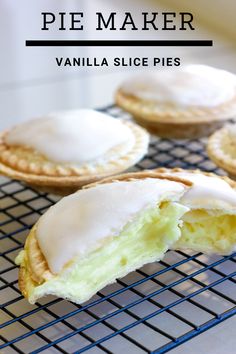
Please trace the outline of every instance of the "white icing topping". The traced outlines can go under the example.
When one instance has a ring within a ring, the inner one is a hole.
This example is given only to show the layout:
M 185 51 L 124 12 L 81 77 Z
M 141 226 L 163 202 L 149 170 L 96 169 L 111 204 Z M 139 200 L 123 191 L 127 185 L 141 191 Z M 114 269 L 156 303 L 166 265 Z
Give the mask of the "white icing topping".
M 227 182 L 220 178 L 208 176 L 200 173 L 176 172 L 174 174 L 187 180 L 189 180 L 193 183 L 192 187 L 188 190 L 181 199 L 181 202 L 185 205 L 193 209 L 203 208 L 206 209 L 226 209 L 227 211 L 231 210 L 232 212 L 236 213 L 236 192 Z
M 134 143 L 134 137 L 130 129 L 120 121 L 102 113 L 87 109 L 68 111 L 55 113 L 47 116 L 29 121 L 15 127 L 6 136 L 6 143 L 10 145 L 21 145 L 30 147 L 46 156 L 49 160 L 57 162 L 82 164 L 88 162 L 92 162 L 96 159 L 103 156 L 111 149 L 122 144 L 127 144 L 131 149 Z
M 236 76 L 226 71 L 203 65 L 189 65 L 177 68 L 167 69 L 160 71 L 156 71 L 146 72 L 125 82 L 121 88 L 124 93 L 131 94 L 145 100 L 168 103 L 172 103 L 184 106 L 200 106 L 213 107 L 224 103 L 232 99 L 236 96 Z
M 186 187 L 179 183 L 166 180 L 161 180 L 148 178 L 143 180 L 127 181 L 98 185 L 92 188 L 83 190 L 62 199 L 45 213 L 39 220 L 37 224 L 36 235 L 40 247 L 48 263 L 50 269 L 53 273 L 57 273 L 70 261 L 76 256 L 84 255 L 100 245 L 105 240 L 109 237 L 117 236 L 125 225 L 132 220 L 134 216 L 142 210 L 148 207 L 153 207 L 162 200 L 178 200 L 183 193 Z

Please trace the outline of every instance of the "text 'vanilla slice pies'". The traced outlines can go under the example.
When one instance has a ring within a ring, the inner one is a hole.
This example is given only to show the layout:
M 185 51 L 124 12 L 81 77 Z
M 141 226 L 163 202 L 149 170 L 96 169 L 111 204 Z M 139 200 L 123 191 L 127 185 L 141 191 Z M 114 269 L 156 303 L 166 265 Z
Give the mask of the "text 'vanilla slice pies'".
M 148 147 L 149 137 L 145 130 L 131 122 L 113 118 L 109 115 L 92 110 L 83 109 L 79 110 L 60 112 L 23 123 L 0 135 L 0 173 L 13 178 L 18 179 L 45 190 L 62 194 L 67 194 L 90 182 L 95 181 L 103 177 L 115 174 L 125 170 L 140 160 L 146 152 Z
M 23 295 L 32 303 L 43 296 L 50 294 L 65 298 L 78 303 L 82 303 L 90 298 L 98 291 L 110 283 L 147 263 L 162 259 L 168 249 L 190 249 L 197 251 L 227 255 L 235 250 L 236 242 L 236 196 L 235 183 L 230 180 L 197 171 L 190 171 L 160 169 L 119 175 L 87 186 L 82 190 L 62 199 L 45 213 L 34 226 L 27 238 L 24 250 L 17 256 L 16 263 L 20 265 L 19 284 Z
M 231 178 L 236 179 L 236 124 L 229 124 L 214 133 L 209 139 L 207 148 L 209 157 L 214 161 L 216 165 L 223 169 L 228 173 Z
M 203 65 L 188 65 L 182 67 L 145 72 L 124 82 L 118 90 L 116 94 L 116 103 L 125 110 L 132 114 L 138 123 L 147 128 L 149 131 L 162 137 L 173 138 L 194 138 L 207 136 L 218 128 L 222 126 L 224 121 L 236 115 L 236 76 L 226 71 Z

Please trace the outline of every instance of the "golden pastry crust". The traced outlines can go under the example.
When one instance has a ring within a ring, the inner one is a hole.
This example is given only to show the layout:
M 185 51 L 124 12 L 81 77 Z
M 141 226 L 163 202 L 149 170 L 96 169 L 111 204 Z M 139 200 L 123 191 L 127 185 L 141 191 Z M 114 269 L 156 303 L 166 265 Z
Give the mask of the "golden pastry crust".
M 209 156 L 213 161 L 218 166 L 223 169 L 228 173 L 231 178 L 236 179 L 236 147 L 230 138 L 228 132 L 229 128 L 225 127 L 215 132 L 209 139 L 207 147 L 207 151 Z
M 208 172 L 200 170 L 201 169 L 190 170 L 186 170 L 179 168 L 173 168 L 173 169 L 161 167 L 154 170 L 158 173 L 161 173 L 162 175 L 174 173 L 172 172 L 186 172 L 195 174 L 199 174 L 200 173 L 206 176 L 219 178 L 223 180 L 231 186 L 231 188 L 236 189 L 236 182 L 226 176 L 220 176 L 212 172 Z
M 30 288 L 34 286 L 38 285 L 42 283 L 46 280 L 53 276 L 50 271 L 47 264 L 46 260 L 39 247 L 36 237 L 35 238 L 36 224 L 31 230 L 26 240 L 24 251 L 25 252 L 24 257 L 24 261 L 21 265 L 19 271 L 19 287 L 24 297 L 28 298 L 29 296 Z
M 21 264 L 19 274 L 19 286 L 21 291 L 26 298 L 29 298 L 30 289 L 34 286 L 40 284 L 54 276 L 50 271 L 47 263 L 39 247 L 35 233 L 37 227 L 37 223 L 32 229 L 26 241 L 25 248 L 24 262 Z M 127 181 L 148 178 L 167 179 L 173 181 L 178 182 L 190 187 L 193 183 L 187 179 L 174 175 L 174 172 L 186 172 L 186 171 L 179 168 L 169 169 L 163 168 L 152 170 L 148 170 L 140 172 L 128 173 L 104 179 L 98 182 L 87 185 L 83 188 L 90 188 L 96 186 L 94 185 L 122 181 Z M 217 176 L 218 177 L 226 181 L 231 187 L 236 189 L 236 182 L 233 181 L 226 177 Z M 199 170 L 188 170 L 187 172 L 194 173 L 199 173 L 199 172 L 208 176 L 217 177 L 212 173 L 203 172 Z
M 236 96 L 230 101 L 213 108 L 211 107 L 183 107 L 172 104 L 170 104 L 145 100 L 126 93 L 120 88 L 117 92 L 115 98 L 116 104 L 132 115 L 137 122 L 151 132 L 165 138 L 196 138 L 210 135 L 210 134 L 223 125 L 225 120 L 229 119 L 236 115 Z
M 177 168 L 169 168 L 161 167 L 155 169 L 138 172 L 131 172 L 105 178 L 97 182 L 92 183 L 85 186 L 82 188 L 84 189 L 92 187 L 98 184 L 108 183 L 118 181 L 123 181 L 139 179 L 150 178 L 167 179 L 171 181 L 183 183 L 187 186 L 191 186 L 194 184 L 190 181 L 180 176 L 175 175 L 174 173 L 179 172 L 185 172 L 194 174 L 198 174 L 200 173 L 206 176 L 219 178 L 223 180 L 227 183 L 233 188 L 236 189 L 236 182 L 226 176 L 221 176 L 216 174 L 212 172 L 203 171 L 199 169 L 192 170 L 188 170 L 176 167 Z
M 129 127 L 135 139 L 134 145 L 127 153 L 122 145 L 116 147 L 110 150 L 108 159 L 97 163 L 85 164 L 79 167 L 75 166 L 70 166 L 49 161 L 46 157 L 31 148 L 19 146 L 8 146 L 3 139 L 7 132 L 0 134 L 0 173 L 12 178 L 21 180 L 35 187 L 46 191 L 53 192 L 64 195 L 75 191 L 84 185 L 98 180 L 107 176 L 119 173 L 127 169 L 139 161 L 146 152 L 148 143 L 148 136 L 147 132 L 137 125 L 128 121 L 123 121 L 124 124 Z

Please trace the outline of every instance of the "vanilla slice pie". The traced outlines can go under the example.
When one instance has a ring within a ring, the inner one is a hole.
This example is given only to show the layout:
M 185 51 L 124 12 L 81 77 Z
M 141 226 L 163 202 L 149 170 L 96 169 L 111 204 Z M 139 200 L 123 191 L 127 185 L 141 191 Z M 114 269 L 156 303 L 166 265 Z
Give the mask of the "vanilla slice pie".
M 81 109 L 72 111 L 59 112 L 25 122 L 16 126 L 0 135 L 0 173 L 10 177 L 24 181 L 34 186 L 61 194 L 66 194 L 76 190 L 83 185 L 107 176 L 121 172 L 132 166 L 144 156 L 148 147 L 149 137 L 146 131 L 137 125 L 126 120 L 116 119 L 106 114 L 88 109 Z
M 191 249 L 197 252 L 212 253 L 224 255 L 231 254 L 236 248 L 236 184 L 229 179 L 198 171 L 158 169 L 111 177 L 89 185 L 75 193 L 63 198 L 46 212 L 37 222 L 28 235 L 24 249 L 17 257 L 16 262 L 20 266 L 19 285 L 22 293 L 30 303 L 35 303 L 40 298 L 49 294 L 58 296 L 80 304 L 88 300 L 99 290 L 147 263 L 161 260 L 169 249 Z
M 209 157 L 214 161 L 216 165 L 223 169 L 228 173 L 231 178 L 236 179 L 236 124 L 228 124 L 223 128 L 215 132 L 209 139 L 207 149 Z
M 187 65 L 169 69 L 157 70 L 144 72 L 124 82 L 120 87 L 116 93 L 115 99 L 117 104 L 132 115 L 137 122 L 149 130 L 149 131 L 162 137 L 173 138 L 194 138 L 207 136 L 218 128 L 222 126 L 225 120 L 232 118 L 236 115 L 236 76 L 229 72 L 204 65 Z

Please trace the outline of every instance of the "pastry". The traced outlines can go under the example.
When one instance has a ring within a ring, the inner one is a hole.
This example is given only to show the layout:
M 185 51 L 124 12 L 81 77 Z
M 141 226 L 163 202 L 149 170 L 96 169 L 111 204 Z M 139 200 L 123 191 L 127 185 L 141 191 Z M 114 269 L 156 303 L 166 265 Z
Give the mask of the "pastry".
M 236 124 L 230 124 L 216 131 L 209 139 L 207 148 L 209 157 L 214 161 L 216 165 L 225 170 L 231 178 L 236 179 Z
M 149 138 L 145 130 L 130 121 L 112 118 L 106 114 L 86 109 L 60 112 L 23 123 L 0 135 L 0 173 L 15 179 L 19 179 L 37 187 L 43 188 L 51 192 L 55 192 L 59 194 L 67 194 L 76 190 L 83 185 L 98 180 L 103 177 L 120 173 L 133 165 L 141 159 L 147 151 Z
M 236 239 L 236 196 L 235 183 L 230 180 L 199 172 L 162 169 L 125 174 L 88 185 L 83 189 L 62 199 L 48 210 L 38 221 L 27 238 L 24 250 L 17 256 L 16 263 L 20 265 L 19 284 L 23 295 L 32 303 L 43 296 L 50 294 L 65 298 L 77 303 L 82 303 L 90 298 L 98 291 L 110 283 L 147 263 L 160 260 L 168 249 L 183 249 L 187 248 L 208 253 L 229 254 L 235 249 Z
M 224 121 L 236 115 L 236 76 L 228 72 L 207 66 L 203 65 L 188 65 L 175 68 L 146 72 L 130 79 L 123 83 L 116 93 L 115 99 L 118 106 L 131 113 L 136 121 L 153 133 L 165 138 L 196 138 L 208 135 L 223 125 Z

